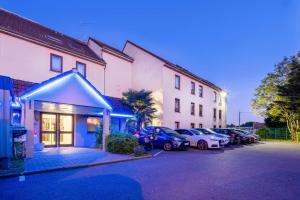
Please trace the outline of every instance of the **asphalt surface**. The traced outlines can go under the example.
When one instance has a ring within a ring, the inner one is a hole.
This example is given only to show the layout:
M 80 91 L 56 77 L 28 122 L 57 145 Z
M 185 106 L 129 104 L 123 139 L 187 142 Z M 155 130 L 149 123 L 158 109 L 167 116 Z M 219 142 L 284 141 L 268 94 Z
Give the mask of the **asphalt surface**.
M 184 152 L 179 151 L 171 152 L 164 152 L 152 159 L 147 159 L 109 165 L 39 174 L 27 176 L 25 181 L 19 182 L 19 178 L 0 179 L 0 200 L 7 200 L 21 199 L 26 200 L 43 199 L 47 200 L 70 199 L 97 199 L 101 200 L 126 199 L 170 199 L 175 200 L 179 199 L 230 200 L 254 200 L 283 200 L 287 199 L 292 200 L 300 199 L 300 144 L 267 143 L 229 148 L 222 150 L 215 150 L 201 151 L 194 149 Z

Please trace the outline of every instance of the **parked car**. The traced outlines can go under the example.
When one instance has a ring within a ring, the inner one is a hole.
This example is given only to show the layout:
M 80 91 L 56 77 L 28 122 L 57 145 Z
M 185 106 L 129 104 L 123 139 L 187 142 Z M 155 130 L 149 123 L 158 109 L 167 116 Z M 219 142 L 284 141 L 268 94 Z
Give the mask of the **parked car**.
M 220 138 L 224 141 L 224 146 L 226 146 L 230 144 L 231 137 L 227 135 L 221 134 L 215 132 L 210 129 L 202 128 L 196 128 L 196 130 L 200 131 L 206 135 L 215 136 L 219 137 Z
M 166 127 L 152 126 L 147 126 L 142 129 L 142 132 L 148 134 L 153 134 L 154 136 L 153 145 L 156 147 L 162 148 L 166 151 L 171 151 L 169 150 L 176 149 L 185 150 L 189 148 L 190 144 L 190 142 L 185 138 L 175 131 L 171 129 Z
M 195 129 L 176 129 L 175 131 L 182 135 L 189 141 L 191 146 L 196 147 L 199 149 L 204 150 L 211 148 L 219 148 L 224 145 L 224 142 L 222 138 L 212 135 L 207 135 L 202 132 Z
M 214 128 L 212 129 L 210 129 L 217 133 L 225 135 L 230 136 L 230 143 L 233 144 L 239 144 L 241 143 L 241 139 L 239 134 L 238 134 L 231 129 L 230 129 Z
M 256 142 L 261 140 L 260 136 L 256 134 L 243 130 L 239 129 L 235 129 L 236 131 L 241 132 L 249 136 L 251 136 L 251 142 Z

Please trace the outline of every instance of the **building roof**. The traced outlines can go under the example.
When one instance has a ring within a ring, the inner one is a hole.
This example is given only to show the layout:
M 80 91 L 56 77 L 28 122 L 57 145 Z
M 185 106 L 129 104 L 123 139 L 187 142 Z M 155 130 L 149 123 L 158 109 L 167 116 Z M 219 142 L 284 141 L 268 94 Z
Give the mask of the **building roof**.
M 23 94 L 27 93 L 36 89 L 39 87 L 59 78 L 67 75 L 71 73 L 72 73 L 72 71 L 68 71 L 55 77 L 49 79 L 41 83 L 40 84 L 26 81 L 13 79 L 13 88 L 16 95 L 16 96 L 20 97 Z M 114 114 L 118 114 L 133 115 L 133 112 L 131 108 L 122 101 L 122 99 L 114 97 L 106 96 L 105 96 L 101 94 L 102 96 L 112 108 Z M 0 76 L 0 80 L 1 82 L 1 77 L 3 76 Z
M 165 63 L 165 67 L 167 67 L 173 69 L 173 70 L 183 74 L 208 86 L 219 91 L 222 91 L 222 89 L 211 82 L 202 78 L 199 76 L 191 72 L 185 68 L 176 64 L 173 63 L 163 58 L 136 44 L 131 41 L 127 40 L 124 46 L 123 50 L 123 52 L 127 43 L 128 43 L 138 48 L 156 58 L 159 60 L 160 60 Z
M 113 113 L 122 114 L 130 115 L 134 115 L 133 111 L 132 111 L 131 107 L 124 103 L 121 98 L 112 97 L 108 96 L 105 96 L 105 97 L 108 102 L 112 107 L 113 109 Z
M 8 33 L 18 37 L 29 40 L 36 43 L 44 45 L 51 48 L 57 49 L 68 52 L 84 58 L 89 59 L 93 61 L 101 64 L 105 64 L 105 61 L 101 58 L 100 58 L 90 49 L 86 43 L 63 34 L 48 28 L 28 19 L 22 17 L 10 12 L 0 8 L 0 31 Z
M 103 50 L 107 52 L 116 54 L 116 55 L 125 59 L 131 62 L 135 61 L 134 60 L 134 59 L 120 50 L 111 46 L 100 41 L 96 39 L 90 37 L 90 38 L 88 39 L 93 41 L 101 47 L 102 47 Z

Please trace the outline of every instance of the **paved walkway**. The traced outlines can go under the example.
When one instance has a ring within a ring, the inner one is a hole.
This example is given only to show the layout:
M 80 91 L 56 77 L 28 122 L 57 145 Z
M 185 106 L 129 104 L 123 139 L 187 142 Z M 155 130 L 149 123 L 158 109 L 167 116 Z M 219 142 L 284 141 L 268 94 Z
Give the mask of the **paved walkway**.
M 25 173 L 40 171 L 45 171 L 64 168 L 69 168 L 83 166 L 93 165 L 101 163 L 113 162 L 122 160 L 126 160 L 134 158 L 132 155 L 125 155 L 113 154 L 94 148 L 89 148 L 67 147 L 61 147 L 59 148 L 47 148 L 42 151 L 38 152 L 34 152 L 34 157 L 32 158 L 26 159 L 25 164 Z

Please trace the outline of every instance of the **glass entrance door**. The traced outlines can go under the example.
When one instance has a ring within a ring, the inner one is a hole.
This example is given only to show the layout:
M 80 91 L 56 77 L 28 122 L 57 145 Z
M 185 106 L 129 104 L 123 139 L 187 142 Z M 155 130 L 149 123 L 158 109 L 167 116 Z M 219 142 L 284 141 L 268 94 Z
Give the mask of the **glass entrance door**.
M 73 146 L 74 142 L 73 136 L 74 132 L 73 127 L 74 127 L 73 122 L 73 115 L 59 114 L 54 114 L 42 113 L 41 116 L 41 142 L 45 144 L 46 147 L 68 146 Z
M 59 145 L 62 146 L 73 146 L 73 115 L 59 115 Z
M 42 143 L 44 143 L 46 147 L 53 147 L 57 146 L 57 118 L 56 114 L 47 114 L 43 113 L 42 115 L 41 113 L 41 139 Z

